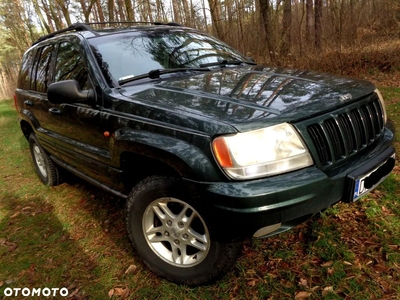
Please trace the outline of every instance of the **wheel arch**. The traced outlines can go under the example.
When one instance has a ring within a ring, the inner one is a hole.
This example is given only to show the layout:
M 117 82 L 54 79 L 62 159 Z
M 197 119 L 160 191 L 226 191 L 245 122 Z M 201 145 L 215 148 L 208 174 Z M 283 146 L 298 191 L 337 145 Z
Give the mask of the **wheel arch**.
M 120 163 L 124 175 L 123 177 L 124 185 L 131 189 L 134 183 L 152 175 L 163 175 L 175 177 L 181 177 L 188 176 L 191 172 L 189 168 L 175 157 L 172 156 L 167 153 L 163 153 L 157 149 L 151 149 L 151 151 L 147 151 L 146 154 L 129 151 L 121 152 Z M 142 147 L 142 149 L 149 149 L 149 147 Z M 160 156 L 154 157 L 157 152 Z
M 29 139 L 30 134 L 34 132 L 33 128 L 30 123 L 25 120 L 21 120 L 20 123 L 20 127 L 23 134 L 28 141 Z
M 201 142 L 202 149 L 198 144 L 199 140 L 192 143 L 172 137 L 149 132 L 140 132 L 128 130 L 122 134 L 114 133 L 114 139 L 110 142 L 113 144 L 111 153 L 115 165 L 120 167 L 128 176 L 140 172 L 144 174 L 138 179 L 151 175 L 170 175 L 203 181 L 214 181 L 223 180 L 223 175 L 216 164 L 211 152 L 211 148 L 203 147 L 210 144 L 204 136 Z

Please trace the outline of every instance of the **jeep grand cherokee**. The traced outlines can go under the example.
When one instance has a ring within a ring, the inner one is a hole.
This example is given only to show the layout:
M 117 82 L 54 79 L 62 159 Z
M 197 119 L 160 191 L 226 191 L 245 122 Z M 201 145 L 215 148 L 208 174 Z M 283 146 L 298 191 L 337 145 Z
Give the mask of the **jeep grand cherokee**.
M 393 133 L 388 125 L 383 100 L 378 90 L 369 82 L 306 71 L 260 66 L 217 39 L 196 30 L 172 24 L 155 23 L 151 25 L 132 25 L 99 29 L 87 24 L 77 24 L 40 38 L 24 55 L 15 96 L 21 130 L 29 142 L 36 171 L 44 185 L 57 185 L 60 181 L 60 170 L 64 169 L 113 194 L 126 199 L 125 220 L 129 239 L 139 255 L 153 272 L 173 282 L 194 285 L 211 281 L 226 272 L 234 263 L 240 251 L 240 242 L 247 238 L 264 238 L 291 228 L 341 200 L 354 202 L 377 186 L 391 171 L 394 165 Z

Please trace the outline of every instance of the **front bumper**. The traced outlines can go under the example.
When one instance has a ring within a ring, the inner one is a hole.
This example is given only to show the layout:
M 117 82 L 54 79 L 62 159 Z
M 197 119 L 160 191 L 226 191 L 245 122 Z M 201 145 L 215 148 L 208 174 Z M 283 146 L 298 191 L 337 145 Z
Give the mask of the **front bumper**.
M 328 208 L 343 199 L 350 199 L 349 193 L 354 193 L 349 186 L 349 174 L 359 174 L 358 170 L 372 171 L 390 159 L 394 154 L 394 148 L 390 145 L 393 140 L 393 134 L 388 139 L 384 139 L 370 151 L 362 153 L 333 172 L 326 174 L 315 166 L 282 175 L 250 181 L 209 183 L 204 183 L 189 181 L 193 196 L 201 206 L 209 225 L 213 237 L 222 241 L 230 241 L 243 239 L 251 237 L 261 228 L 272 225 L 281 224 L 280 228 L 270 234 L 274 234 L 290 228 L 306 220 L 315 214 Z M 383 179 L 379 178 L 378 183 Z

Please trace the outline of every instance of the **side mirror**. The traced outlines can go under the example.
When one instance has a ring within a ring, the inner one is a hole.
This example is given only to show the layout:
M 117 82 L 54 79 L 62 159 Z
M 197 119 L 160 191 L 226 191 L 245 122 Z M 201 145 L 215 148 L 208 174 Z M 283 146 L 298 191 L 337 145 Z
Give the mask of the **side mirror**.
M 86 101 L 91 100 L 95 100 L 95 95 L 93 90 L 81 90 L 79 85 L 76 80 L 66 80 L 53 83 L 48 86 L 47 95 L 49 102 L 54 104 L 69 103 L 73 103 Z

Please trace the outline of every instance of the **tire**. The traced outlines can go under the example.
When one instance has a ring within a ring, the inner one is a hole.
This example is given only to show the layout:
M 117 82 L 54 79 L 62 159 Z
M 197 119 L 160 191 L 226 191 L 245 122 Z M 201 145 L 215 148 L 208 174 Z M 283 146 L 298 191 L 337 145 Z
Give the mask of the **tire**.
M 184 191 L 178 180 L 172 178 L 159 176 L 150 176 L 136 185 L 128 196 L 125 211 L 125 218 L 127 230 L 132 245 L 146 265 L 157 275 L 177 284 L 184 284 L 192 286 L 208 283 L 220 277 L 232 267 L 241 251 L 241 243 L 222 243 L 214 240 L 207 224 L 204 212 Z
M 51 160 L 47 154 L 43 149 L 37 140 L 36 136 L 32 133 L 29 137 L 30 150 L 34 165 L 37 173 L 40 179 L 45 185 L 50 186 L 54 186 L 60 184 L 61 182 L 60 172 L 58 168 Z

